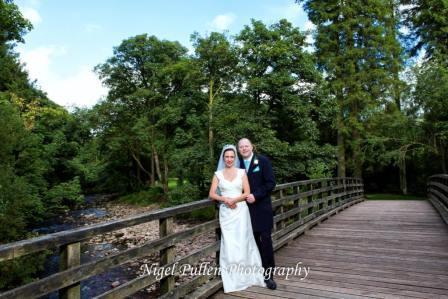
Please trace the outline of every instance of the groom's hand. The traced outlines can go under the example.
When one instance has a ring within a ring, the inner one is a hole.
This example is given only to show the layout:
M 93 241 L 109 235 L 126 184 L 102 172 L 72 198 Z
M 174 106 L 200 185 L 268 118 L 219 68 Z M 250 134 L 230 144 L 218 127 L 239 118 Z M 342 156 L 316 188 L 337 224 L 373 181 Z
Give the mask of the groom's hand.
M 246 198 L 246 201 L 249 203 L 254 203 L 255 201 L 255 196 L 254 198 L 253 194 L 249 194 Z

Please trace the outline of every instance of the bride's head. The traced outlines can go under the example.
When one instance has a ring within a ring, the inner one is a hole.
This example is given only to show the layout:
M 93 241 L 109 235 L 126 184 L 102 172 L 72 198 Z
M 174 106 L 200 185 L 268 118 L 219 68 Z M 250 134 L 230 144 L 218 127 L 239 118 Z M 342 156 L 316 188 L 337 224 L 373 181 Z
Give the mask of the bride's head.
M 239 159 L 237 155 L 237 150 L 235 146 L 231 144 L 226 144 L 223 148 L 219 157 L 219 163 L 218 161 L 217 171 L 224 170 L 222 169 L 234 167 L 239 168 L 240 164 Z
M 226 148 L 228 149 L 224 149 L 222 159 L 223 157 L 224 163 L 226 168 L 230 168 L 234 166 L 235 166 L 236 153 L 234 149 L 232 148 Z

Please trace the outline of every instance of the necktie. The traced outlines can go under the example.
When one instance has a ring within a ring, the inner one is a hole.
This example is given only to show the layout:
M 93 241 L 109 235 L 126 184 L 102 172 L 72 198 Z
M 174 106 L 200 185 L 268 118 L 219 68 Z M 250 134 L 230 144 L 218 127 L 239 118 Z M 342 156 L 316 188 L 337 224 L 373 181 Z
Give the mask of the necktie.
M 244 160 L 245 168 L 246 168 L 246 172 L 247 172 L 249 167 L 250 161 L 248 160 Z

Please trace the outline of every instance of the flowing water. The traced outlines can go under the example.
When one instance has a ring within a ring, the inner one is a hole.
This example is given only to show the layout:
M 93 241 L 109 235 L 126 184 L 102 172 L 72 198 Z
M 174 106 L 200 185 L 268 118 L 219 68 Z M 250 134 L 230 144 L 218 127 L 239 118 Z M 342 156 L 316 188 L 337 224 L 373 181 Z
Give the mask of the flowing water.
M 83 226 L 92 222 L 92 220 L 100 219 L 108 215 L 107 209 L 102 206 L 105 197 L 98 195 L 90 195 L 85 197 L 85 201 L 81 209 L 71 211 L 62 217 L 55 218 L 38 227 L 34 228 L 33 231 L 43 235 L 71 229 L 77 227 Z M 81 282 L 81 298 L 91 298 L 112 288 L 111 284 L 116 281 L 123 282 L 135 278 L 135 274 L 133 270 L 125 265 L 111 269 L 107 272 L 96 275 Z M 119 245 L 108 243 L 94 244 L 82 243 L 81 248 L 81 263 L 85 263 L 91 261 L 104 257 L 105 252 L 117 252 L 127 248 L 125 245 Z M 58 272 L 59 262 L 59 256 L 57 248 L 47 259 L 45 263 L 45 271 L 39 276 L 42 278 Z M 54 292 L 41 298 L 50 299 L 54 299 L 59 298 L 58 292 Z

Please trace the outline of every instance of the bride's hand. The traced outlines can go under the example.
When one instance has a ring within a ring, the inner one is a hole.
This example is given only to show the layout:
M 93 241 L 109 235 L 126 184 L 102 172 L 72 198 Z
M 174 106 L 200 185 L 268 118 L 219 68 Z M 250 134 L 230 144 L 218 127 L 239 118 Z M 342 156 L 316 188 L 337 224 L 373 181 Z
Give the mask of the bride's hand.
M 231 198 L 230 201 L 230 206 L 232 209 L 236 208 L 237 204 L 237 199 L 235 198 Z
M 227 198 L 225 199 L 225 203 L 229 208 L 233 209 L 236 208 L 236 204 L 235 199 L 231 198 Z

